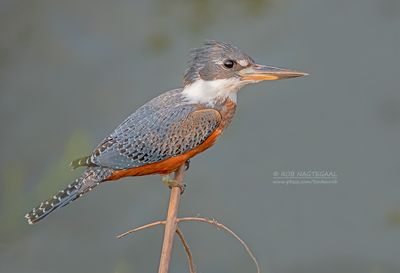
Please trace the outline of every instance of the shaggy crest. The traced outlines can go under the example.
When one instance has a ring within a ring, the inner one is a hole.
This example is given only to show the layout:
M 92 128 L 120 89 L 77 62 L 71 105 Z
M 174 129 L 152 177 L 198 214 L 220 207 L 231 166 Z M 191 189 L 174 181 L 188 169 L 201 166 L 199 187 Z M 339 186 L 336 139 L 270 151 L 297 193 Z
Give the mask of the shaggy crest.
M 253 59 L 250 57 L 240 49 L 229 43 L 211 40 L 206 42 L 203 47 L 192 49 L 190 52 L 190 57 L 188 63 L 188 67 L 184 75 L 184 84 L 185 86 L 192 83 L 197 79 L 210 80 L 219 79 L 219 77 L 225 76 L 225 74 L 221 67 L 222 62 L 227 59 L 231 59 L 240 62 L 238 63 L 244 67 L 254 63 Z

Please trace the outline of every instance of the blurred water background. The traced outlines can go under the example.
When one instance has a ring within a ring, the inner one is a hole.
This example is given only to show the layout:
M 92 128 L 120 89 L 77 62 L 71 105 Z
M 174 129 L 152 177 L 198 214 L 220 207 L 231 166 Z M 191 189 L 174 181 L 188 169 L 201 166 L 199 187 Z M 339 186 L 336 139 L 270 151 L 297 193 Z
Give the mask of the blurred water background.
M 125 179 L 119 183 L 106 184 L 34 226 L 28 226 L 22 216 L 39 202 L 61 189 L 79 175 L 80 171 L 71 171 L 68 164 L 72 160 L 88 153 L 123 119 L 141 105 L 161 92 L 180 86 L 189 49 L 200 45 L 207 39 L 229 41 L 242 48 L 260 63 L 307 71 L 312 75 L 301 79 L 265 83 L 248 87 L 240 92 L 237 116 L 219 143 L 212 149 L 192 160 L 186 180 L 188 187 L 183 197 L 181 215 L 199 215 L 217 218 L 239 233 L 253 249 L 265 273 L 400 273 L 400 192 L 399 169 L 400 105 L 399 74 L 400 52 L 400 2 L 396 0 L 267 0 L 225 1 L 210 0 L 134 1 L 38 1 L 0 0 L 0 15 L 0 272 L 107 272 L 112 273 L 153 272 L 157 270 L 163 230 L 160 226 L 119 241 L 113 236 L 132 227 L 164 218 L 168 192 L 157 176 Z M 254 266 L 239 244 L 227 235 L 205 225 L 187 223 L 181 225 L 192 249 L 199 272 L 254 272 Z M 275 172 L 329 170 L 337 174 L 337 184 L 273 184 Z M 171 272 L 187 272 L 186 258 L 178 242 L 175 246 Z

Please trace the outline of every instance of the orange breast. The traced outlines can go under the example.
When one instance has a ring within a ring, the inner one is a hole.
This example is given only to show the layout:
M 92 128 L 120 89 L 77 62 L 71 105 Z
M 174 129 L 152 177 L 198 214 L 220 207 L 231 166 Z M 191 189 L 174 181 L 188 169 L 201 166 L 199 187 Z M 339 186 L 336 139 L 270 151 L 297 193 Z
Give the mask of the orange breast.
M 212 146 L 220 135 L 221 135 L 223 128 L 218 128 L 199 146 L 185 153 L 178 156 L 173 157 L 154 163 L 149 164 L 142 166 L 129 169 L 119 170 L 115 170 L 112 174 L 107 180 L 115 180 L 123 177 L 130 176 L 140 176 L 154 174 L 167 174 L 173 172 L 186 162 L 189 159 L 197 154 L 202 152 Z

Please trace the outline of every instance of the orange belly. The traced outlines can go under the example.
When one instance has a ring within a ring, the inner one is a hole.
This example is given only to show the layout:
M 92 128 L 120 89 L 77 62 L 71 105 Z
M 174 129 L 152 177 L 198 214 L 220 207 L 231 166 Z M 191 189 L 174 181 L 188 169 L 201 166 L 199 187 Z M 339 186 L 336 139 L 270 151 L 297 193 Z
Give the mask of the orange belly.
M 116 180 L 123 177 L 132 176 L 140 176 L 154 174 L 166 174 L 171 173 L 178 169 L 182 165 L 189 159 L 197 154 L 202 152 L 212 146 L 215 142 L 222 132 L 222 129 L 218 128 L 199 146 L 183 154 L 176 156 L 154 163 L 149 164 L 142 166 L 129 169 L 115 170 L 107 180 Z

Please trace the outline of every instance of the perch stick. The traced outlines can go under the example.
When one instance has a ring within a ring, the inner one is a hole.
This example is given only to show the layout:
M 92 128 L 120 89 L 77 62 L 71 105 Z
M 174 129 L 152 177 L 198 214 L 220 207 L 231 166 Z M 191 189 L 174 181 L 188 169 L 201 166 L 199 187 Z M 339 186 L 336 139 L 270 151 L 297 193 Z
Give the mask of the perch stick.
M 173 187 L 171 190 L 169 204 L 165 226 L 164 237 L 162 247 L 159 268 L 159 273 L 168 273 L 171 257 L 172 251 L 173 241 L 177 227 L 177 217 L 179 208 L 181 191 L 180 187 Z M 183 184 L 184 172 L 184 165 L 181 165 L 175 173 L 175 179 L 178 183 Z

